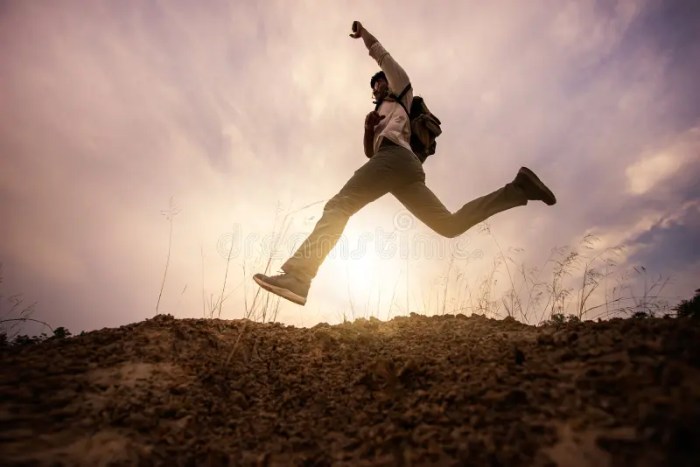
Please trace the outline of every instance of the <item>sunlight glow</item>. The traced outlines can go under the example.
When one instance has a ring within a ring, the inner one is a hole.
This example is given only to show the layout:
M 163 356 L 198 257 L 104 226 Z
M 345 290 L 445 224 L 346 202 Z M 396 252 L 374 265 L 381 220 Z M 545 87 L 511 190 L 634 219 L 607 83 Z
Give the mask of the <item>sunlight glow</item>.
M 356 317 L 367 317 L 371 316 L 385 318 L 397 293 L 405 294 L 405 288 L 399 279 L 403 276 L 402 264 L 399 255 L 384 257 L 377 252 L 373 241 L 367 241 L 367 233 L 358 226 L 350 226 L 344 233 L 344 238 L 330 254 L 319 277 L 319 281 L 332 288 L 332 294 L 337 301 L 356 311 Z

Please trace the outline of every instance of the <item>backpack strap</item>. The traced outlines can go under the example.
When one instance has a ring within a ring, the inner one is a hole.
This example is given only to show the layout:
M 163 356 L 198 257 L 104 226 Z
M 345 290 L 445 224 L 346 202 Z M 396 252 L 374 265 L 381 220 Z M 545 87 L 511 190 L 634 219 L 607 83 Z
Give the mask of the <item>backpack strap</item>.
M 390 97 L 394 98 L 401 106 L 406 112 L 409 116 L 410 119 L 410 113 L 402 101 L 403 98 L 412 87 L 411 83 L 409 82 L 408 84 L 398 96 L 390 95 Z M 383 101 L 382 99 L 381 101 L 377 102 L 374 110 L 378 110 L 379 107 Z
M 402 101 L 403 98 L 406 94 L 412 87 L 411 83 L 409 82 L 408 84 L 400 94 L 396 97 L 396 101 L 401 105 L 408 115 L 410 120 L 410 113 L 407 108 Z
M 411 83 L 409 82 L 408 84 L 400 94 L 395 98 L 400 102 L 401 100 L 412 87 Z

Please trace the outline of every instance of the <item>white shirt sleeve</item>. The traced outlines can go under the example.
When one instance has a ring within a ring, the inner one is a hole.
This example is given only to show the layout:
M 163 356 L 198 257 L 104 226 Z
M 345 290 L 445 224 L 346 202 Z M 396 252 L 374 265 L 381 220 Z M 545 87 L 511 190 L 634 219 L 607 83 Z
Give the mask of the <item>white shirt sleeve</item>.
M 404 70 L 383 47 L 379 42 L 375 42 L 369 49 L 369 55 L 376 60 L 378 64 L 387 77 L 390 92 L 395 95 L 399 95 L 406 87 L 411 82 L 407 74 Z

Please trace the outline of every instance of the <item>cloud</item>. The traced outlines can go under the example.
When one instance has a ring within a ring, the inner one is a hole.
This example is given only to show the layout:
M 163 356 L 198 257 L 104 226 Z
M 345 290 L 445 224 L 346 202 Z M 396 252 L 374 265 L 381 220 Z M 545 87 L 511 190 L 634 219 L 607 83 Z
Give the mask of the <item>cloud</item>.
M 700 236 L 700 201 L 691 201 L 682 206 L 670 216 L 661 219 L 648 229 L 636 235 L 630 244 L 640 246 L 639 250 L 632 259 L 641 264 L 657 269 L 663 269 L 672 271 L 676 268 L 688 263 L 692 264 L 700 260 L 700 254 L 696 247 L 697 240 Z
M 536 203 L 493 217 L 492 229 L 502 245 L 526 248 L 525 262 L 540 262 L 554 246 L 574 243 L 587 232 L 599 232 L 609 244 L 625 243 L 639 250 L 630 261 L 650 260 L 655 266 L 683 268 L 683 253 L 695 224 L 687 202 L 698 198 L 697 129 L 700 122 L 700 95 L 694 81 L 699 71 L 698 2 L 618 1 L 515 2 L 449 2 L 439 8 L 419 2 L 336 2 L 331 10 L 306 1 L 211 2 L 204 8 L 189 2 L 10 2 L 0 10 L 0 106 L 8 111 L 0 113 L 0 236 L 0 258 L 15 286 L 36 296 L 50 320 L 76 329 L 151 315 L 167 249 L 168 223 L 159 215 L 172 195 L 183 211 L 174 220 L 173 253 L 163 308 L 186 317 L 199 315 L 202 297 L 218 290 L 226 263 L 217 250 L 218 241 L 236 226 L 251 240 L 271 233 L 277 213 L 304 208 L 292 216 L 289 235 L 311 231 L 304 219 L 318 219 L 322 206 L 362 163 L 362 120 L 372 107 L 367 78 L 378 69 L 361 42 L 346 37 L 351 21 L 360 18 L 407 70 L 416 89 L 445 124 L 436 154 L 425 163 L 428 184 L 452 210 L 510 181 L 522 164 L 531 167 L 556 191 L 560 204 L 550 209 Z M 347 288 L 337 284 L 345 273 L 370 268 L 387 284 L 413 284 L 414 306 L 422 301 L 416 284 L 429 284 L 447 266 L 444 261 L 413 263 L 399 260 L 353 264 L 339 258 L 329 260 L 313 288 L 320 312 L 282 307 L 282 316 L 290 322 L 312 322 L 347 306 Z M 375 229 L 391 230 L 400 205 L 389 196 L 367 207 L 351 220 L 346 233 L 350 243 Z M 231 266 L 234 279 L 228 314 L 239 317 L 243 306 L 242 266 L 256 259 L 238 257 Z M 466 234 L 487 255 L 496 253 L 492 244 L 471 231 Z M 353 290 L 356 302 L 368 302 L 377 289 Z M 487 260 L 468 265 L 475 278 L 489 269 Z M 344 285 L 362 281 L 352 274 Z
M 628 179 L 628 189 L 634 194 L 643 194 L 659 182 L 671 175 L 680 168 L 681 164 L 676 158 L 669 154 L 659 154 L 652 157 L 641 160 L 636 162 L 625 171 Z

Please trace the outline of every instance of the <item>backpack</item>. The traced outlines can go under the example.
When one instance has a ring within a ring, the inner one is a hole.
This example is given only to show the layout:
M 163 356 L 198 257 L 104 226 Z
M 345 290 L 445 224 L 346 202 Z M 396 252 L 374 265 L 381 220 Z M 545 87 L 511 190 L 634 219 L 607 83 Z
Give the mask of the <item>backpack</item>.
M 443 132 L 440 127 L 441 122 L 435 115 L 431 113 L 422 97 L 414 95 L 410 110 L 406 108 L 402 100 L 405 95 L 412 87 L 410 82 L 403 91 L 397 96 L 393 95 L 389 96 L 397 101 L 404 109 L 409 117 L 411 129 L 411 134 L 410 143 L 412 151 L 417 155 L 421 162 L 425 161 L 427 157 L 435 153 L 436 145 L 435 139 Z M 376 107 L 377 109 L 382 102 L 378 102 Z

